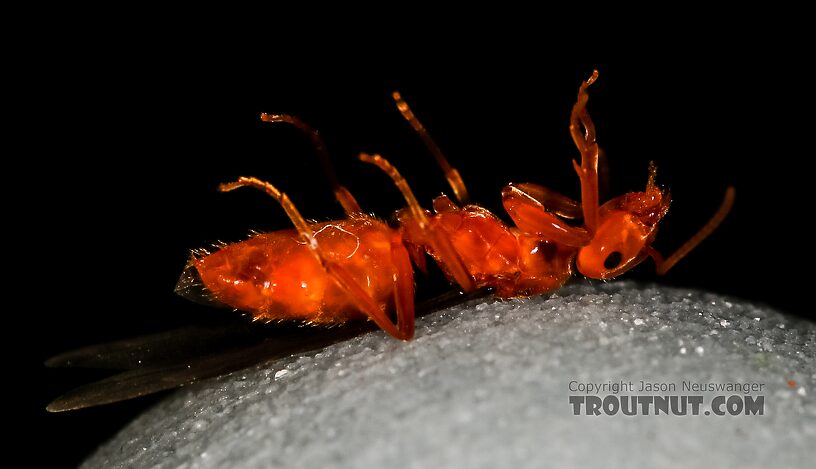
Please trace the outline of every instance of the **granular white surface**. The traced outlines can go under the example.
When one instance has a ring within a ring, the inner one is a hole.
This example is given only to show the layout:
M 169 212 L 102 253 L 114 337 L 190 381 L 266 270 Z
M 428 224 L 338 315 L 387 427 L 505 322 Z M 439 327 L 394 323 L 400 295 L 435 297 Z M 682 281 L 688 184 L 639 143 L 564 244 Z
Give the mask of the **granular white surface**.
M 513 301 L 481 300 L 432 314 L 417 321 L 417 339 L 405 344 L 376 331 L 312 354 L 294 356 L 179 390 L 125 428 L 84 463 L 86 467 L 495 467 L 812 467 L 816 434 L 816 327 L 761 306 L 700 292 L 615 282 L 597 285 L 579 284 L 562 289 L 556 296 Z M 677 391 L 657 394 L 696 394 L 705 396 L 704 411 L 716 393 L 682 392 L 681 381 L 763 383 L 764 403 L 764 415 L 715 416 L 629 415 L 574 416 L 569 400 L 569 382 L 634 381 L 636 391 L 641 381 L 677 383 Z

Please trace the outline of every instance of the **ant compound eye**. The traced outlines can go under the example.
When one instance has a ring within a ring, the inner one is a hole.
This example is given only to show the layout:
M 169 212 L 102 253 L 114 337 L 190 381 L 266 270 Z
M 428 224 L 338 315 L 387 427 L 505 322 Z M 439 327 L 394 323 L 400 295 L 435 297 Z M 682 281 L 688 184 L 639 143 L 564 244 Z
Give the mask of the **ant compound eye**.
M 614 251 L 607 256 L 604 262 L 604 268 L 610 270 L 615 268 L 619 266 L 622 260 L 622 254 L 618 251 Z

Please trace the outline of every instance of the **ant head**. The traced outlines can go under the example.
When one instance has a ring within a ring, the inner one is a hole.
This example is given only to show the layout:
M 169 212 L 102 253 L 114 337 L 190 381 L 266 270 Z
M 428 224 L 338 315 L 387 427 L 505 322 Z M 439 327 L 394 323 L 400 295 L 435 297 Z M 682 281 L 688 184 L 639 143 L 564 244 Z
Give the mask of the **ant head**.
M 576 262 L 577 269 L 585 276 L 598 279 L 607 279 L 615 277 L 629 270 L 644 260 L 648 255 L 647 249 L 655 237 L 658 223 L 667 212 L 670 204 L 670 194 L 661 190 L 655 183 L 655 167 L 651 163 L 649 180 L 645 191 L 629 193 L 609 201 L 600 208 L 598 227 L 591 242 L 580 249 Z

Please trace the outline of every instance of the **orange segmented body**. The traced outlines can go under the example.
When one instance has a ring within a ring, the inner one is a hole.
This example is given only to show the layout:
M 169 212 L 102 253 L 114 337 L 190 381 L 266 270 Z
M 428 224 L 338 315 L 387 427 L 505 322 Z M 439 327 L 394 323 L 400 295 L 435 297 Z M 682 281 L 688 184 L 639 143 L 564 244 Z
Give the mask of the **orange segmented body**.
M 265 321 L 284 320 L 301 320 L 309 323 L 329 325 L 343 323 L 349 320 L 366 318 L 366 314 L 356 306 L 356 302 L 329 274 L 307 244 L 300 240 L 295 229 L 259 234 L 239 243 L 230 244 L 211 254 L 194 260 L 194 265 L 205 287 L 215 300 L 251 314 L 254 318 Z M 327 222 L 311 225 L 315 239 L 328 258 L 345 269 L 383 311 L 391 311 L 394 307 L 394 256 L 402 256 L 404 261 L 408 255 L 399 239 L 399 234 L 380 221 L 369 217 Z
M 434 202 L 436 213 L 429 217 L 431 232 L 438 232 L 449 238 L 457 253 L 477 288 L 493 287 L 496 295 L 503 298 L 535 295 L 552 291 L 564 285 L 572 275 L 572 265 L 577 249 L 551 242 L 510 227 L 489 211 L 476 205 L 467 205 L 462 208 L 456 206 L 445 196 L 440 196 Z M 455 280 L 446 260 L 427 242 L 413 220 L 404 211 L 397 215 L 403 228 L 403 235 L 407 242 L 426 247 L 427 252 L 434 258 L 448 278 Z

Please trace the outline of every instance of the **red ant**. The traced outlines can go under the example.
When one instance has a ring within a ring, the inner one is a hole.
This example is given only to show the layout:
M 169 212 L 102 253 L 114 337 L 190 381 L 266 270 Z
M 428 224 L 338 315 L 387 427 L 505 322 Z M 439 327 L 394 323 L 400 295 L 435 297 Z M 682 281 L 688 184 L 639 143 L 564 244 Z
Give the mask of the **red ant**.
M 263 233 L 192 260 L 188 267 L 194 267 L 212 298 L 263 320 L 300 320 L 315 324 L 331 325 L 368 317 L 387 333 L 401 340 L 410 340 L 414 333 L 414 289 L 411 259 L 423 270 L 425 250 L 435 259 L 449 279 L 468 292 L 484 287 L 494 287 L 498 296 L 504 298 L 534 295 L 559 289 L 572 275 L 574 262 L 580 273 L 593 278 L 609 279 L 630 269 L 649 256 L 656 261 L 659 273 L 664 273 L 713 231 L 726 216 L 733 202 L 734 190 L 729 187 L 724 202 L 713 218 L 674 254 L 665 260 L 651 246 L 658 222 L 667 213 L 670 197 L 655 185 L 652 165 L 646 191 L 626 194 L 598 206 L 598 148 L 593 125 L 586 110 L 587 88 L 597 77 L 597 71 L 581 86 L 571 117 L 570 131 L 583 159 L 574 165 L 581 181 L 582 204 L 534 184 L 507 185 L 502 192 L 504 206 L 518 228 L 511 228 L 486 209 L 471 204 L 460 208 L 444 194 L 433 201 L 434 215 L 421 208 L 403 176 L 382 156 L 361 154 L 360 160 L 377 165 L 390 176 L 406 200 L 408 207 L 396 213 L 401 229 L 393 229 L 372 216 L 364 215 L 351 193 L 336 180 L 324 144 L 316 132 L 296 117 L 261 114 L 264 122 L 289 122 L 311 136 L 338 200 L 348 214 L 345 220 L 308 224 L 288 197 L 271 184 L 248 176 L 218 187 L 223 192 L 246 186 L 262 190 L 279 202 L 297 229 Z M 463 181 L 397 92 L 394 96 L 399 110 L 419 134 L 441 166 L 458 202 L 463 203 L 469 198 Z M 563 219 L 583 218 L 583 227 L 569 226 Z M 388 311 L 396 311 L 396 324 L 389 318 Z
M 587 89 L 597 78 L 597 71 L 581 86 L 571 116 L 570 132 L 581 155 L 581 164 L 573 163 L 581 184 L 581 204 L 536 184 L 510 184 L 502 190 L 503 205 L 518 227 L 509 227 L 486 209 L 470 204 L 465 184 L 398 93 L 393 94 L 399 109 L 436 157 L 461 207 L 442 194 L 433 201 L 434 214 L 422 209 L 402 176 L 382 156 L 361 154 L 359 159 L 376 165 L 390 175 L 409 205 L 396 213 L 401 226 L 397 230 L 362 212 L 354 197 L 337 181 L 321 137 L 307 125 L 293 116 L 261 114 L 262 121 L 290 123 L 311 137 L 335 195 L 348 216 L 342 220 L 308 224 L 287 196 L 269 183 L 246 177 L 218 187 L 223 192 L 246 186 L 263 190 L 279 201 L 296 228 L 257 235 L 245 241 L 223 246 L 216 253 L 196 252 L 183 273 L 176 290 L 184 296 L 191 296 L 192 287 L 203 286 L 211 299 L 247 312 L 258 320 L 299 320 L 315 324 L 332 325 L 366 317 L 393 337 L 408 341 L 414 335 L 414 287 L 411 260 L 424 271 L 426 251 L 434 258 L 448 278 L 466 291 L 492 286 L 500 298 L 534 295 L 556 290 L 572 276 L 574 266 L 587 277 L 605 279 L 617 276 L 649 257 L 656 261 L 658 274 L 665 273 L 723 222 L 733 203 L 735 189 L 729 188 L 718 211 L 700 231 L 665 260 L 652 246 L 658 223 L 668 210 L 670 195 L 656 187 L 654 165 L 650 166 L 646 191 L 626 194 L 599 205 L 598 186 L 598 151 L 593 124 L 586 110 Z M 176 348 L 180 331 L 147 337 L 85 348 L 52 358 L 48 366 L 91 366 L 129 370 L 65 394 L 47 406 L 50 412 L 71 410 L 140 396 L 229 372 L 275 356 L 282 356 L 325 345 L 356 335 L 355 328 L 346 328 L 324 337 L 311 336 L 304 349 L 302 337 L 273 337 L 247 347 L 185 360 L 182 365 L 162 361 L 145 366 L 139 357 L 164 356 L 169 341 Z M 568 224 L 566 220 L 580 220 L 582 225 Z
M 533 183 L 511 184 L 502 189 L 503 206 L 518 228 L 509 227 L 493 214 L 481 207 L 467 203 L 468 192 L 457 170 L 451 167 L 439 148 L 399 94 L 394 92 L 394 98 L 401 113 L 418 133 L 443 170 L 457 200 L 464 207 L 460 207 L 443 194 L 433 201 L 434 214 L 427 212 L 422 220 L 417 214 L 423 212 L 413 198 L 409 198 L 409 208 L 397 212 L 406 243 L 425 249 L 438 263 L 449 279 L 467 291 L 473 288 L 493 287 L 497 296 L 505 298 L 529 296 L 549 292 L 561 287 L 572 275 L 573 260 L 578 271 L 587 277 L 599 279 L 613 278 L 633 268 L 649 256 L 655 261 L 658 274 L 664 274 L 716 229 L 732 208 L 735 190 L 730 186 L 718 211 L 698 232 L 665 260 L 651 245 L 657 233 L 657 226 L 668 210 L 671 196 L 655 184 L 656 167 L 651 163 L 646 191 L 623 194 L 599 206 L 598 173 L 599 152 L 593 123 L 586 109 L 588 98 L 587 88 L 599 77 L 597 70 L 580 86 L 577 100 L 571 112 L 570 133 L 581 155 L 581 163 L 572 162 L 581 182 L 581 203 Z M 427 239 L 429 233 L 438 239 L 448 238 L 454 252 L 441 252 L 434 247 L 440 242 Z M 362 154 L 361 159 L 384 168 L 383 161 Z M 583 218 L 583 226 L 571 226 L 565 220 Z

